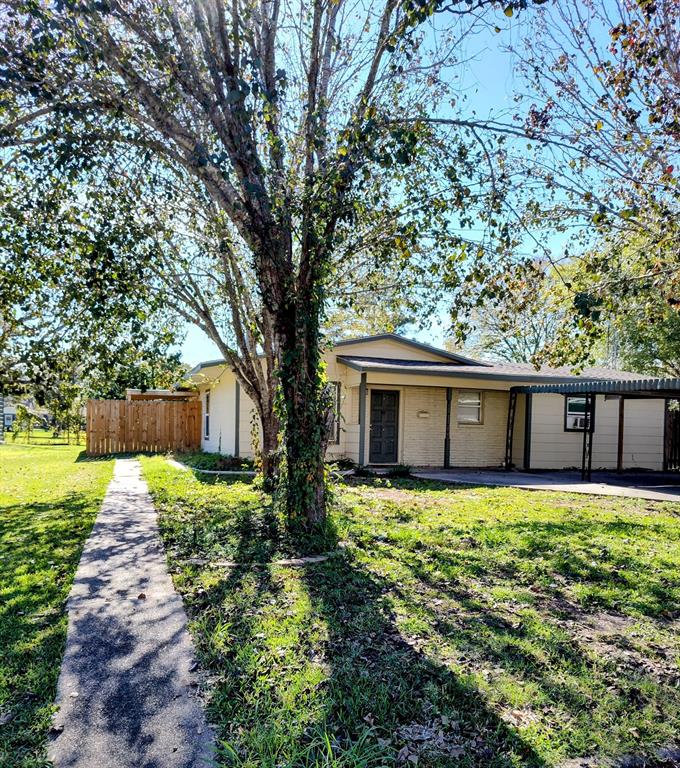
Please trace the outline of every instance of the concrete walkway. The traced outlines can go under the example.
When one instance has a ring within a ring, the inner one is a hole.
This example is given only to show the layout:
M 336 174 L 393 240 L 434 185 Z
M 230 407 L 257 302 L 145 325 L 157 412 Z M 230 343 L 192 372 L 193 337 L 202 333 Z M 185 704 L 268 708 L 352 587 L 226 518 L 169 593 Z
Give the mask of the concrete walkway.
M 114 474 L 92 533 L 86 543 L 68 602 L 69 622 L 66 651 L 59 680 L 53 740 L 48 753 L 57 768 L 195 768 L 212 764 L 212 734 L 192 684 L 194 658 L 182 603 L 167 572 L 165 558 L 158 532 L 157 519 L 138 460 L 116 460 Z
M 671 477 L 658 473 L 624 473 L 620 475 L 608 472 L 593 472 L 594 482 L 581 481 L 579 473 L 566 471 L 533 473 L 510 471 L 452 469 L 450 470 L 414 470 L 413 474 L 420 478 L 458 484 L 515 487 L 527 489 L 646 499 L 660 501 L 680 502 L 680 477 Z

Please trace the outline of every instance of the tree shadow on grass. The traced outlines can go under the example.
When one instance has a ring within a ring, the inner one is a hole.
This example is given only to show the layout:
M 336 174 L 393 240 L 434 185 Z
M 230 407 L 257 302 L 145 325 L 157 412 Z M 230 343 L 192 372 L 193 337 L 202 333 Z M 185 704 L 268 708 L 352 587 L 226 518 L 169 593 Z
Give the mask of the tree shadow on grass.
M 58 675 L 66 637 L 65 603 L 84 542 L 90 530 L 98 505 L 86 494 L 73 493 L 49 503 L 41 502 L 0 505 L 0 766 L 6 767 L 42 764 L 44 748 L 43 743 L 49 728 Z
M 489 707 L 482 693 L 470 682 L 428 657 L 403 637 L 388 598 L 393 585 L 366 569 L 347 552 L 337 553 L 324 562 L 291 569 L 274 562 L 282 533 L 272 511 L 245 506 L 234 511 L 232 532 L 239 536 L 234 555 L 235 566 L 221 573 L 210 569 L 190 575 L 185 596 L 200 656 L 216 680 L 209 709 L 222 737 L 220 753 L 223 764 L 279 768 L 376 768 L 403 764 L 442 768 L 449 766 L 502 768 L 519 765 L 537 768 L 545 763 L 520 735 Z
M 554 736 L 555 743 L 547 752 L 584 755 L 597 742 L 614 753 L 637 736 L 617 741 L 632 727 L 649 722 L 655 735 L 639 749 L 650 750 L 663 736 L 664 709 L 674 718 L 674 704 L 662 702 L 665 683 L 644 667 L 618 667 L 616 658 L 599 658 L 581 638 L 572 636 L 561 625 L 563 605 L 540 602 L 551 594 L 535 594 L 537 602 L 508 611 L 489 591 L 498 584 L 511 592 L 529 588 L 533 579 L 510 560 L 496 563 L 493 544 L 468 543 L 462 529 L 451 529 L 451 538 L 462 538 L 474 551 L 460 552 L 451 541 L 434 548 L 424 540 L 390 545 L 387 568 L 365 564 L 362 552 L 345 551 L 322 563 L 284 569 L 272 562 L 281 548 L 279 522 L 273 517 L 269 528 L 261 522 L 267 514 L 255 506 L 243 511 L 235 557 L 236 567 L 221 575 L 213 573 L 197 591 L 195 611 L 203 658 L 218 680 L 211 709 L 223 735 L 222 758 L 225 765 L 256 765 L 262 768 L 376 768 L 401 764 L 410 758 L 423 767 L 466 766 L 542 766 L 548 758 L 531 746 Z M 521 559 L 542 563 L 554 540 L 588 533 L 588 521 L 574 520 L 558 524 L 493 520 L 495 526 L 514 525 L 525 534 Z M 597 522 L 613 535 L 629 534 L 619 520 Z M 527 700 L 526 711 L 512 712 L 512 689 Z M 527 733 L 513 724 L 526 714 L 539 720 Z M 583 555 L 572 551 L 570 567 L 582 576 Z M 406 627 L 412 616 L 427 624 L 422 633 Z M 371 531 L 380 552 L 390 540 Z M 594 710 L 615 721 L 590 721 Z M 486 673 L 492 704 L 479 681 Z M 411 513 L 393 524 L 411 523 Z M 442 609 L 441 603 L 455 604 L 455 610 Z M 571 726 L 581 729 L 572 739 Z
M 424 766 L 541 766 L 545 763 L 526 741 L 491 709 L 482 694 L 472 683 L 426 655 L 410 638 L 404 636 L 389 600 L 394 584 L 369 571 L 348 553 L 341 557 L 305 569 L 303 578 L 315 609 L 326 623 L 329 635 L 322 652 L 330 674 L 324 684 L 326 698 L 324 717 L 317 724 L 329 737 L 339 758 L 346 754 L 350 760 L 338 760 L 338 765 L 381 765 L 412 761 Z

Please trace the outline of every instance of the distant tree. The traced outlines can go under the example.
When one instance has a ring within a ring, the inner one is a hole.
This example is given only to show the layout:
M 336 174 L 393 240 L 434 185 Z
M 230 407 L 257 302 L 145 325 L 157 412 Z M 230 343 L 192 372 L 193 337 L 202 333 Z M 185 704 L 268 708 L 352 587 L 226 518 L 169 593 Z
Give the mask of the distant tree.
M 621 366 L 625 369 L 653 376 L 680 378 L 680 316 L 675 308 L 660 306 L 657 318 L 650 323 L 650 309 L 630 307 L 629 312 L 621 317 L 617 326 L 617 350 Z
M 39 417 L 32 409 L 23 404 L 17 404 L 16 409 L 16 417 L 13 426 L 12 440 L 16 440 L 20 433 L 26 433 L 26 442 L 30 443 L 33 430 L 39 422 Z
M 578 362 L 588 356 L 610 331 L 611 323 L 634 307 L 642 323 L 656 321 L 660 301 L 672 308 L 680 303 L 680 4 L 673 0 L 566 0 L 543 6 L 532 19 L 531 30 L 514 49 L 525 90 L 518 86 L 515 123 L 522 126 L 532 149 L 513 156 L 513 171 L 524 177 L 522 206 L 531 254 L 515 271 L 517 281 L 536 259 L 552 265 L 551 277 L 557 276 L 568 299 L 567 321 L 559 327 L 565 338 L 553 348 L 555 361 Z M 646 294 L 650 301 L 631 302 L 632 293 Z
M 179 351 L 170 351 L 164 339 L 150 339 L 145 346 L 124 342 L 112 351 L 111 357 L 102 357 L 95 361 L 84 377 L 87 395 L 94 398 L 115 399 L 124 398 L 127 389 L 138 389 L 142 390 L 171 388 L 180 382 L 188 370 L 188 365 L 181 363 Z
M 557 337 L 565 316 L 564 308 L 560 308 L 544 294 L 534 306 L 524 308 L 491 306 L 487 309 L 478 309 L 472 314 L 471 323 L 473 330 L 465 346 L 466 353 L 476 357 L 493 360 L 539 364 L 547 346 Z

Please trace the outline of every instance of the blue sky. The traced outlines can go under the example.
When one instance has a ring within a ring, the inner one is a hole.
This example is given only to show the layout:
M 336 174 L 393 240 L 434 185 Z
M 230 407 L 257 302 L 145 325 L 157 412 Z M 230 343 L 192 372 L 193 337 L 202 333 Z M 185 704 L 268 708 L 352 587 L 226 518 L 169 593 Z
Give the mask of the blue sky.
M 512 94 L 517 84 L 514 77 L 512 55 L 502 49 L 510 43 L 517 43 L 526 23 L 523 19 L 509 19 L 499 12 L 497 23 L 503 30 L 498 34 L 490 27 L 469 38 L 462 47 L 461 58 L 469 61 L 464 67 L 459 89 L 465 96 L 465 106 L 461 108 L 470 116 L 474 111 L 477 117 L 497 116 L 513 107 Z M 196 327 L 190 325 L 181 348 L 183 361 L 191 365 L 201 361 L 220 357 L 218 348 Z M 435 319 L 430 328 L 423 330 L 413 329 L 409 336 L 434 345 L 443 345 L 449 315 L 443 310 L 441 316 Z

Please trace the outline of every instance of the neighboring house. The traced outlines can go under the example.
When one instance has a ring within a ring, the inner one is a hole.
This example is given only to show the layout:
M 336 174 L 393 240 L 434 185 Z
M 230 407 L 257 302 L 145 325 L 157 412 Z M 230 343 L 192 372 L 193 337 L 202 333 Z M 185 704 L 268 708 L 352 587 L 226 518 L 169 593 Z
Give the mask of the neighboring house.
M 536 370 L 527 364 L 481 362 L 392 334 L 341 341 L 324 355 L 328 380 L 336 388 L 339 418 L 327 452 L 330 457 L 346 457 L 361 465 L 403 465 L 445 467 L 489 467 L 512 466 L 525 469 L 552 469 L 580 467 L 588 448 L 593 468 L 640 468 L 659 470 L 666 468 L 665 444 L 666 395 L 657 393 L 647 399 L 633 390 L 642 381 L 639 375 L 602 368 L 585 369 L 579 377 L 562 368 Z M 187 382 L 197 386 L 203 409 L 203 450 L 247 457 L 252 455 L 251 435 L 255 409 L 223 359 L 198 364 L 187 376 Z M 560 387 L 582 388 L 586 386 L 604 394 L 560 394 Z M 625 385 L 627 393 L 624 410 L 616 391 Z M 583 436 L 594 407 L 592 435 Z M 534 392 L 529 390 L 548 386 L 557 392 Z
M 3 423 L 5 429 L 10 429 L 17 417 L 17 405 L 23 405 L 26 407 L 40 419 L 46 422 L 50 419 L 49 411 L 43 407 L 37 405 L 32 397 L 18 398 L 14 398 L 7 395 L 4 399 L 4 408 Z

